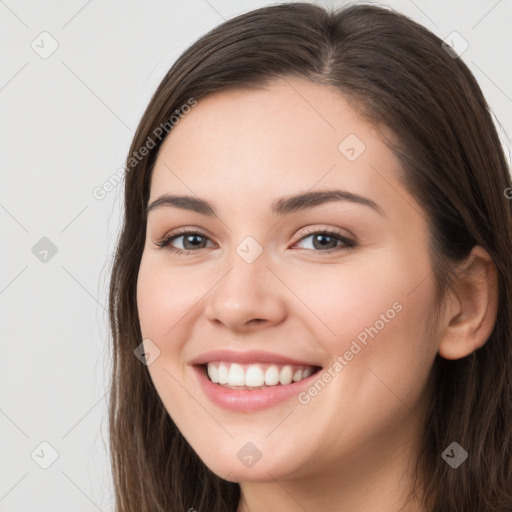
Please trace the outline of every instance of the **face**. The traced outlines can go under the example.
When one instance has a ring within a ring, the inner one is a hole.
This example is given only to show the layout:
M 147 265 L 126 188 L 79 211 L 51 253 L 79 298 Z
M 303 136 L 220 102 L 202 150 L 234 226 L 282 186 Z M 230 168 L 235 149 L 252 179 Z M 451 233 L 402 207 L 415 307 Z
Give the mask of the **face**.
M 438 347 L 428 334 L 434 298 L 434 280 L 428 252 L 428 225 L 422 208 L 398 181 L 399 163 L 372 126 L 361 120 L 339 91 L 303 80 L 277 81 L 264 90 L 219 92 L 203 99 L 176 125 L 162 146 L 152 175 L 146 240 L 138 277 L 137 302 L 142 334 L 151 359 L 148 368 L 157 391 L 174 422 L 204 463 L 216 474 L 230 481 L 263 481 L 302 478 L 356 464 L 396 454 L 418 431 L 426 402 L 426 380 Z M 166 194 L 204 200 L 208 206 L 184 200 L 153 203 Z M 314 194 L 293 201 L 293 195 Z M 317 194 L 338 191 L 338 195 Z

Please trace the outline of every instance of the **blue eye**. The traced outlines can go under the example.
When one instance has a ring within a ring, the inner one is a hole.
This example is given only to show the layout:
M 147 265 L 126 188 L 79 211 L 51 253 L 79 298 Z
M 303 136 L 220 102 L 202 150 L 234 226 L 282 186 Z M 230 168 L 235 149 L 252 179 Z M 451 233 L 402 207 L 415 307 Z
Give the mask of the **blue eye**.
M 169 234 L 154 243 L 161 248 L 167 247 L 170 252 L 187 255 L 197 251 L 197 250 L 206 248 L 205 243 L 211 240 L 202 233 L 198 231 L 188 231 L 177 234 Z M 307 234 L 300 239 L 297 243 L 301 242 L 309 238 L 313 238 L 312 248 L 303 249 L 309 252 L 331 253 L 337 251 L 350 249 L 356 246 L 356 242 L 353 240 L 333 231 L 318 230 Z M 183 248 L 179 248 L 172 245 L 173 241 L 183 238 L 182 245 Z M 336 245 L 341 241 L 341 246 Z M 333 242 L 336 247 L 331 247 Z M 185 245 L 189 245 L 188 249 Z

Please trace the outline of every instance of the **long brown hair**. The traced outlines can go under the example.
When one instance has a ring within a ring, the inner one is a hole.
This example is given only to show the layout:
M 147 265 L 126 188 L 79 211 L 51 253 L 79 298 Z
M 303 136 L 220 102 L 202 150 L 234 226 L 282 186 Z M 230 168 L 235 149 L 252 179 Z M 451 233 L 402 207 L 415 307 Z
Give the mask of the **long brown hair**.
M 389 9 L 366 5 L 351 5 L 338 10 L 309 3 L 291 3 L 267 6 L 230 19 L 200 38 L 180 56 L 157 88 L 139 124 L 127 158 L 124 203 L 124 221 L 114 257 L 110 285 L 109 304 L 113 357 L 109 411 L 111 456 L 117 512 L 170 512 L 193 509 L 211 512 L 235 512 L 240 496 L 239 484 L 223 480 L 209 470 L 190 447 L 166 411 L 151 380 L 147 367 L 134 356 L 134 350 L 142 341 L 136 302 L 136 282 L 145 240 L 147 203 L 153 166 L 163 138 L 154 137 L 158 130 L 192 98 L 199 103 L 204 96 L 221 90 L 264 87 L 270 80 L 283 77 L 298 77 L 337 88 L 366 120 L 384 128 L 381 133 L 401 162 L 404 183 L 424 209 L 430 221 L 431 257 L 438 290 L 442 293 L 453 280 L 453 265 L 466 257 L 475 244 L 485 247 L 495 262 L 499 283 L 499 310 L 494 330 L 485 345 L 463 359 L 447 360 L 437 356 L 430 375 L 434 390 L 423 434 L 423 442 L 416 469 L 423 482 L 421 498 L 426 509 L 433 512 L 488 511 L 512 511 L 512 204 L 505 191 L 512 191 L 510 175 L 502 147 L 488 107 L 477 82 L 463 61 L 444 50 L 441 39 L 410 19 Z M 440 455 L 454 440 L 469 452 L 469 458 L 455 470 Z M 140 150 L 152 138 L 153 145 L 142 159 Z

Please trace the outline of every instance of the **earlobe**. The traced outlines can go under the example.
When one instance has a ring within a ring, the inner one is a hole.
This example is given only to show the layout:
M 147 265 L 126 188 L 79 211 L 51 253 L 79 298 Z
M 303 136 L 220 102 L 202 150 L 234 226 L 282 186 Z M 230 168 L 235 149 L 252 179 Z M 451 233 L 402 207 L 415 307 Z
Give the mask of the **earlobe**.
M 488 252 L 480 246 L 475 246 L 472 250 L 459 273 L 458 281 L 453 291 L 448 298 L 448 306 L 443 320 L 444 324 L 439 343 L 439 355 L 446 359 L 457 359 L 465 357 L 485 344 L 492 332 L 496 321 L 498 306 L 498 289 L 497 270 Z

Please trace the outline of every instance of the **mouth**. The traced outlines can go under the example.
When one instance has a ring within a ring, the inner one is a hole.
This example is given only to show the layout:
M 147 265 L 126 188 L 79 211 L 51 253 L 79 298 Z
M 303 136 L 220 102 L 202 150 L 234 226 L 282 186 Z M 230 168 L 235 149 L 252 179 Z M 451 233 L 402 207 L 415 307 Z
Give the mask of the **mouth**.
M 213 350 L 200 355 L 188 363 L 193 369 L 197 382 L 205 397 L 217 406 L 240 413 L 249 413 L 269 408 L 298 396 L 311 384 L 323 367 L 312 363 L 313 356 L 302 359 L 291 358 L 286 355 L 266 351 L 254 350 L 237 351 L 229 350 Z
M 236 390 L 255 390 L 288 386 L 302 381 L 317 373 L 321 370 L 321 366 L 309 365 L 281 364 L 269 363 L 239 363 L 219 360 L 197 365 L 201 370 L 207 379 L 212 383 L 227 389 Z

